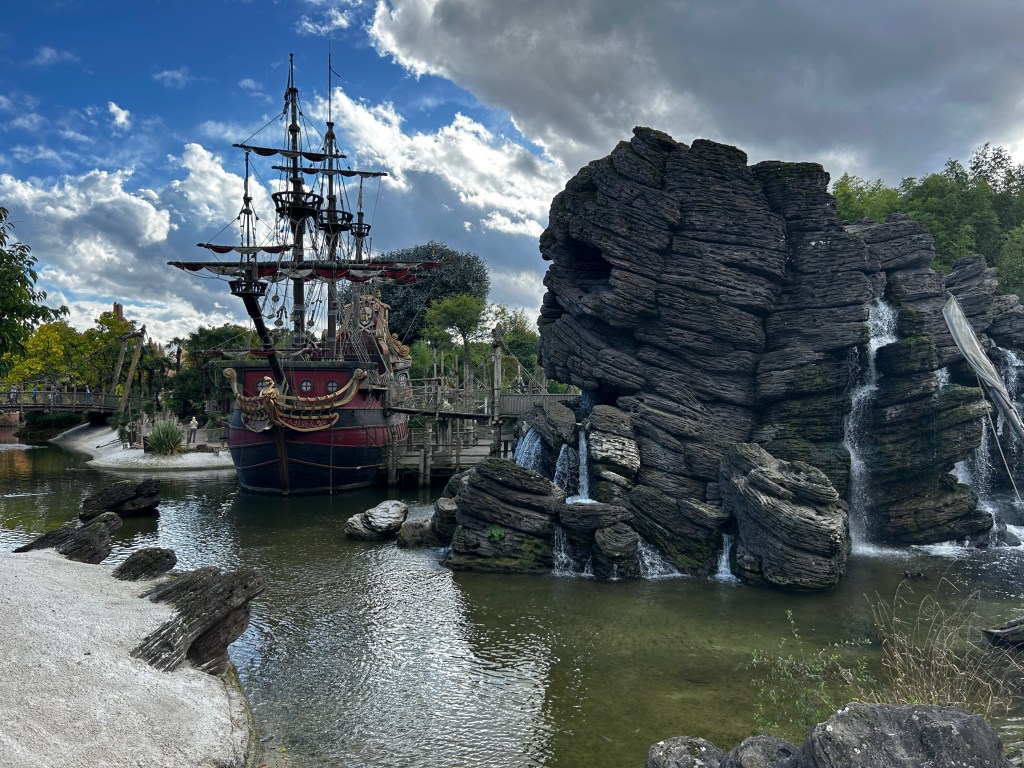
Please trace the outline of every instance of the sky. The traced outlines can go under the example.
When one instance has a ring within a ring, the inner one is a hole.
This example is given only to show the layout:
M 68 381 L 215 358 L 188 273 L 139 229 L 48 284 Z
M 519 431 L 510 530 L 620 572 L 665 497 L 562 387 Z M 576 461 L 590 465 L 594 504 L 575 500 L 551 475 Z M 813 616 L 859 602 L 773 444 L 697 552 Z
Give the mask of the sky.
M 740 147 L 751 164 L 764 160 L 820 162 L 835 180 L 845 173 L 890 184 L 941 170 L 948 158 L 965 162 L 985 142 L 1008 149 L 1018 163 L 1024 161 L 1024 8 L 1020 0 L 635 0 L 45 0 L 8 4 L 0 28 L 0 205 L 9 209 L 13 238 L 30 245 L 48 304 L 67 304 L 72 324 L 84 330 L 116 301 L 159 342 L 186 335 L 198 327 L 245 321 L 241 304 L 221 281 L 185 274 L 165 262 L 207 258 L 194 244 L 208 241 L 233 222 L 240 206 L 243 157 L 231 144 L 245 140 L 280 113 L 291 54 L 305 114 L 311 121 L 326 120 L 328 96 L 340 146 L 353 166 L 389 173 L 368 206 L 376 255 L 433 241 L 482 256 L 491 273 L 491 301 L 538 315 L 546 266 L 537 248 L 553 197 L 581 167 L 610 153 L 638 125 L 654 127 L 687 144 L 700 137 Z

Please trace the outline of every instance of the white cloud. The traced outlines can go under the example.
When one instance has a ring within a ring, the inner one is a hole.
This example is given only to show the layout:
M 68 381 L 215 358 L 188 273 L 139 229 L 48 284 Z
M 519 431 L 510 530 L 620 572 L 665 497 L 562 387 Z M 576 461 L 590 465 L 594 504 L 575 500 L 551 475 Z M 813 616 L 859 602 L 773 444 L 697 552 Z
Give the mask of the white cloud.
M 351 19 L 347 13 L 332 7 L 323 12 L 319 18 L 311 18 L 303 14 L 296 24 L 296 32 L 301 35 L 325 36 L 335 31 L 346 29 L 351 25 Z
M 244 90 L 258 92 L 262 90 L 262 86 L 254 80 L 250 78 L 245 78 L 238 82 L 238 86 Z
M 56 64 L 67 62 L 75 62 L 79 60 L 78 56 L 66 51 L 61 51 L 49 46 L 42 46 L 37 49 L 34 56 L 28 63 L 33 66 L 50 66 Z
M 193 79 L 189 75 L 189 70 L 185 65 L 175 70 L 164 70 L 153 75 L 153 79 L 165 87 L 177 90 L 181 90 Z
M 119 129 L 125 130 L 131 127 L 131 113 L 127 110 L 120 107 L 111 100 L 108 104 L 108 110 L 113 120 L 114 126 Z

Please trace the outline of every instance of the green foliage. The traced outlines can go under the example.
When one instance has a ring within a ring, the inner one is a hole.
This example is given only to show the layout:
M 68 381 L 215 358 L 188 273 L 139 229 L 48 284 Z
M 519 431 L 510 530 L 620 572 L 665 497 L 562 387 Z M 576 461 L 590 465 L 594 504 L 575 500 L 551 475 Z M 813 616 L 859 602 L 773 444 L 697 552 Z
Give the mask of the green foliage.
M 9 213 L 6 208 L 0 206 L 0 376 L 4 376 L 15 362 L 15 357 L 23 352 L 25 343 L 39 324 L 56 320 L 68 314 L 68 309 L 63 306 L 52 308 L 44 305 L 46 293 L 35 288 L 38 277 L 35 267 L 37 261 L 28 245 L 18 242 L 9 244 L 9 232 L 14 226 L 8 222 Z
M 389 322 L 390 328 L 405 343 L 410 345 L 423 336 L 425 314 L 431 303 L 441 299 L 466 293 L 486 301 L 490 288 L 490 280 L 486 266 L 480 256 L 472 253 L 456 251 L 443 244 L 432 241 L 426 244 L 387 253 L 379 258 L 390 261 L 440 261 L 440 267 L 432 271 L 416 282 L 386 284 L 381 287 L 381 298 L 390 305 Z
M 890 601 L 876 600 L 871 608 L 881 656 L 876 670 L 871 670 L 861 652 L 851 659 L 852 652 L 867 645 L 866 641 L 854 640 L 813 651 L 804 646 L 791 612 L 787 610 L 791 636 L 782 639 L 774 652 L 755 651 L 745 668 L 756 673 L 752 681 L 757 688 L 756 719 L 759 727 L 799 743 L 813 725 L 826 719 L 845 703 L 856 700 L 877 703 L 955 706 L 985 718 L 1007 713 L 1019 693 L 1024 667 L 1013 651 L 981 644 L 979 617 L 970 610 L 973 596 L 947 610 L 936 593 L 912 602 L 902 585 Z
M 169 385 L 171 389 L 166 399 L 167 404 L 181 419 L 203 413 L 205 401 L 217 400 L 225 385 L 222 370 L 211 362 L 223 358 L 227 351 L 248 350 L 254 340 L 249 330 L 238 325 L 226 324 L 217 328 L 202 326 L 185 338 L 177 338 L 172 341 L 180 363 Z
M 863 657 L 848 661 L 849 651 L 863 645 L 861 641 L 829 646 L 817 652 L 808 649 L 799 633 L 792 612 L 785 613 L 790 626 L 790 636 L 782 638 L 774 652 L 755 651 L 745 668 L 754 672 L 753 682 L 756 687 L 756 722 L 761 729 L 799 743 L 803 741 L 809 729 L 832 715 L 841 705 L 858 698 L 861 691 L 873 682 Z
M 148 437 L 149 445 L 154 452 L 160 455 L 167 456 L 175 455 L 184 451 L 183 442 L 183 432 L 174 421 L 162 420 L 156 423 Z
M 51 437 L 83 423 L 84 414 L 64 411 L 51 412 L 37 411 L 26 411 L 24 415 L 25 426 L 19 434 L 33 435 Z
M 897 189 L 886 186 L 881 179 L 870 182 L 847 173 L 833 184 L 832 192 L 836 201 L 836 213 L 840 221 L 849 222 L 859 221 L 864 218 L 869 218 L 877 222 L 883 222 L 892 214 L 900 211 L 900 197 Z
M 501 525 L 493 524 L 488 527 L 487 536 L 490 541 L 495 542 L 501 541 L 505 537 L 506 531 Z

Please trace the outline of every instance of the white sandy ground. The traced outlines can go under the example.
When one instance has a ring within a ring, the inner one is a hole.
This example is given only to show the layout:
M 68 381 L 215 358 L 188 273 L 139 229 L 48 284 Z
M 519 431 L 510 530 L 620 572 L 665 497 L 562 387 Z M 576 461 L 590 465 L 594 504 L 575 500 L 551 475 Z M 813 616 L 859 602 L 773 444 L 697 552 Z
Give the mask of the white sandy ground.
M 51 550 L 0 554 L 0 764 L 12 768 L 186 768 L 205 766 L 242 766 L 253 756 L 251 723 L 245 698 L 229 681 L 197 671 L 187 664 L 171 673 L 159 672 L 129 653 L 172 614 L 170 608 L 139 597 L 149 584 L 116 580 L 108 566 L 71 562 Z
M 233 676 L 223 679 L 200 672 L 187 664 L 172 673 L 159 672 L 129 653 L 172 614 L 170 608 L 139 597 L 152 583 L 114 580 L 109 566 L 76 563 L 47 550 L 16 554 L 0 552 L 0 765 L 12 768 L 205 768 L 209 766 L 243 766 L 258 759 L 258 746 L 247 703 Z M 137 449 L 125 450 L 111 428 L 83 426 L 70 430 L 51 442 L 92 456 L 91 467 L 133 470 L 231 470 L 230 453 L 189 452 L 172 457 L 159 457 Z
M 49 442 L 66 449 L 80 452 L 94 457 L 88 463 L 92 468 L 163 471 L 186 470 L 231 470 L 233 466 L 229 450 L 201 451 L 190 451 L 172 456 L 162 456 L 152 453 L 146 453 L 141 449 L 124 449 L 114 430 L 108 427 L 98 427 L 83 425 L 63 433 Z M 205 443 L 204 432 L 200 430 L 197 442 Z

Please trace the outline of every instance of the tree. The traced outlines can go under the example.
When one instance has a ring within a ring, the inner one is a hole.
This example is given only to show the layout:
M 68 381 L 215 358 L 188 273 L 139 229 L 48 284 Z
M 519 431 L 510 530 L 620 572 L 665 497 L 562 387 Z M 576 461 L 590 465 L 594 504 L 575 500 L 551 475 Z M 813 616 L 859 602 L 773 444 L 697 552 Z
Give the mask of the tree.
M 513 359 L 503 367 L 505 372 L 506 383 L 511 383 L 517 375 L 517 366 L 521 364 L 524 377 L 531 378 L 536 372 L 539 353 L 540 337 L 535 321 L 529 321 L 524 309 L 511 310 L 503 305 L 492 305 L 489 310 L 490 319 L 495 326 L 501 325 L 504 347 Z
M 172 389 L 167 401 L 176 414 L 181 418 L 204 413 L 204 402 L 218 399 L 224 384 L 222 372 L 210 363 L 216 359 L 223 357 L 225 350 L 249 349 L 254 340 L 250 331 L 242 326 L 226 324 L 219 327 L 200 327 L 186 338 L 174 338 L 171 343 L 177 348 L 176 354 L 180 361 L 170 382 Z
M 425 326 L 432 331 L 441 331 L 456 335 L 461 339 L 464 352 L 463 371 L 463 382 L 469 384 L 469 368 L 471 356 L 471 341 L 481 329 L 485 315 L 486 304 L 484 299 L 470 294 L 461 294 L 433 301 L 425 314 Z
M 998 257 L 994 263 L 998 273 L 999 289 L 1001 293 L 1011 293 L 1024 297 L 1024 224 L 1011 230 L 1003 236 L 1003 244 Z
M 426 311 L 433 301 L 462 294 L 471 295 L 486 301 L 490 287 L 490 281 L 486 266 L 478 255 L 467 252 L 458 252 L 443 244 L 432 241 L 426 244 L 383 254 L 380 260 L 393 261 L 440 261 L 440 267 L 427 273 L 416 282 L 384 284 L 381 288 L 381 298 L 390 305 L 389 320 L 390 328 L 403 342 L 410 345 L 422 336 Z
M 10 231 L 14 226 L 8 222 L 8 210 L 0 206 L 0 376 L 5 376 L 15 361 L 15 356 L 24 352 L 26 341 L 40 324 L 58 320 L 69 313 L 66 306 L 53 308 L 43 305 L 47 293 L 36 289 L 37 274 L 35 270 L 36 258 L 32 256 L 30 247 L 23 243 L 18 242 L 8 245 Z
M 898 189 L 886 186 L 881 179 L 869 182 L 845 172 L 842 177 L 833 184 L 832 193 L 836 201 L 836 213 L 840 221 L 858 221 L 864 218 L 869 218 L 877 222 L 883 222 L 892 214 L 900 210 L 900 197 Z

